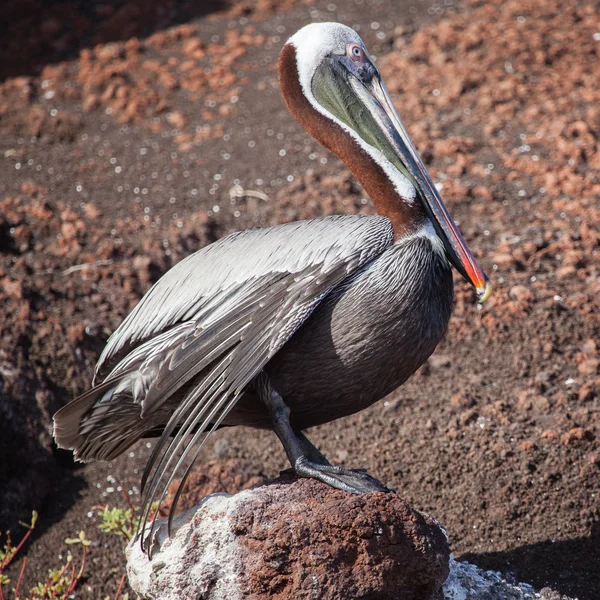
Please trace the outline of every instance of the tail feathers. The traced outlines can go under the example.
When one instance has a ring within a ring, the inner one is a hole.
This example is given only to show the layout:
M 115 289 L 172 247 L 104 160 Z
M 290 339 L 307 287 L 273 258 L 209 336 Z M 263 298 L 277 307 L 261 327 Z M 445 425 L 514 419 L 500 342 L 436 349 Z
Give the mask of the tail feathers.
M 141 418 L 141 406 L 132 398 L 130 377 L 126 376 L 115 380 L 106 381 L 77 398 L 58 411 L 54 416 L 54 437 L 59 447 L 73 450 L 76 459 L 85 462 L 96 460 L 111 460 L 121 454 L 143 435 L 148 426 Z

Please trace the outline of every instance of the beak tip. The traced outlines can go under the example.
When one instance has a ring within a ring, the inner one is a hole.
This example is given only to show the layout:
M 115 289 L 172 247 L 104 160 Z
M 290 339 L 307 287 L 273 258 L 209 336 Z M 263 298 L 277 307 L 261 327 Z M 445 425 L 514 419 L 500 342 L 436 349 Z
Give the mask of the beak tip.
M 486 275 L 485 280 L 484 286 L 477 288 L 478 302 L 482 304 L 491 296 L 493 289 L 492 285 Z

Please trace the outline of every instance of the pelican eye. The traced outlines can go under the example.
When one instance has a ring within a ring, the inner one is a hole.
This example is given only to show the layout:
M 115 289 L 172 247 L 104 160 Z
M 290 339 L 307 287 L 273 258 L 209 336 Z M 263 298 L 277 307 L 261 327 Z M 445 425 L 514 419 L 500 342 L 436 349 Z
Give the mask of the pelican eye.
M 358 62 L 364 60 L 365 57 L 363 49 L 358 44 L 352 43 L 347 46 L 347 54 L 353 61 Z

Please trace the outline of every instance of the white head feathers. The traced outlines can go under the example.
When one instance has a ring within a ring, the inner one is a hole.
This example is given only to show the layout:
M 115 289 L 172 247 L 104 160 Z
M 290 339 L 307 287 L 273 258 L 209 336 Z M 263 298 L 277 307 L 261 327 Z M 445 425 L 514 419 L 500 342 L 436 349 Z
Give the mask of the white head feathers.
M 351 28 L 343 24 L 332 22 L 324 23 L 313 23 L 305 26 L 289 38 L 288 42 L 295 47 L 299 79 L 304 93 L 307 97 L 312 96 L 310 86 L 312 77 L 315 71 L 324 58 L 330 54 L 345 54 L 347 43 L 355 43 L 365 47 L 359 35 Z

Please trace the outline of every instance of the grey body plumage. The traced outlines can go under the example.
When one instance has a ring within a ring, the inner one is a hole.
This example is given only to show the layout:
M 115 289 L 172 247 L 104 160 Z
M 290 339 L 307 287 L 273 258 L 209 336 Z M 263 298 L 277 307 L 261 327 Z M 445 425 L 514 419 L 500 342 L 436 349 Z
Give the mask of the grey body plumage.
M 270 427 L 269 415 L 248 384 L 265 367 L 277 389 L 284 395 L 300 428 L 310 427 L 360 410 L 392 391 L 412 374 L 432 352 L 446 329 L 452 298 L 452 279 L 447 261 L 427 236 L 416 235 L 394 242 L 390 223 L 385 217 L 357 216 L 334 216 L 232 234 L 184 259 L 160 279 L 112 335 L 97 364 L 93 389 L 80 400 L 88 414 L 80 429 L 58 419 L 56 429 L 59 442 L 75 448 L 78 459 L 112 458 L 120 449 L 123 436 L 129 441 L 166 425 L 191 389 L 205 379 L 215 376 L 210 367 L 225 357 L 231 361 L 219 375 L 227 379 L 220 396 L 239 398 L 222 424 Z M 271 315 L 258 328 L 253 325 L 268 305 Z
M 328 294 L 290 339 L 265 367 L 273 385 L 290 408 L 292 425 L 297 429 L 303 429 L 327 422 L 362 410 L 394 390 L 408 379 L 432 353 L 445 333 L 450 315 L 453 293 L 452 276 L 446 257 L 439 253 L 429 237 L 419 235 L 406 239 L 401 239 L 389 245 L 383 252 Z

